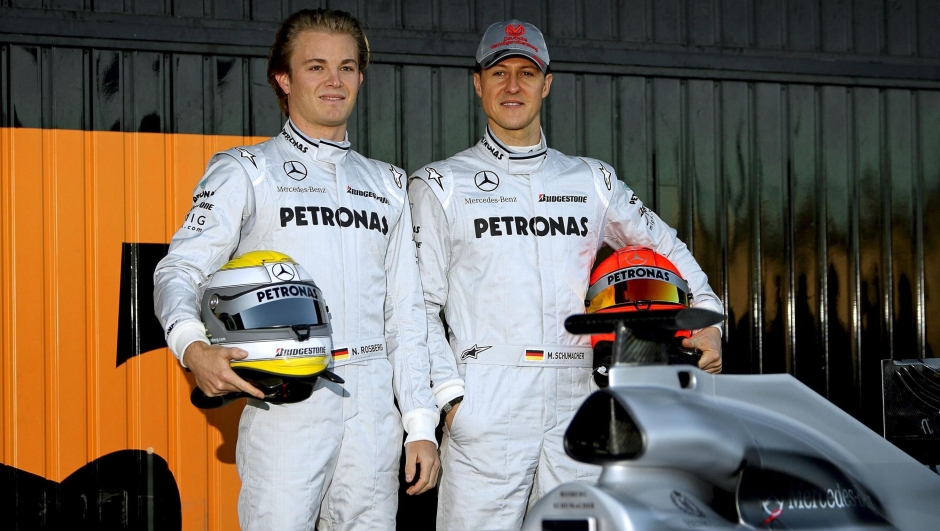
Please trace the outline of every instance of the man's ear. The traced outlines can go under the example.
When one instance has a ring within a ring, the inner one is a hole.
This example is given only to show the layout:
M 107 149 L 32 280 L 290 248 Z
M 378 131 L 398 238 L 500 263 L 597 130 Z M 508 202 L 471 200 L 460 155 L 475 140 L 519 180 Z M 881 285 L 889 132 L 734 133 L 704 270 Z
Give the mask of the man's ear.
M 290 76 L 288 72 L 281 73 L 275 74 L 275 78 L 282 91 L 286 94 L 290 95 Z
M 553 78 L 551 72 L 545 76 L 545 83 L 543 87 L 542 94 L 543 99 L 549 95 L 551 83 Z
M 477 96 L 482 98 L 481 77 L 481 73 L 473 72 L 473 82 L 475 90 Z

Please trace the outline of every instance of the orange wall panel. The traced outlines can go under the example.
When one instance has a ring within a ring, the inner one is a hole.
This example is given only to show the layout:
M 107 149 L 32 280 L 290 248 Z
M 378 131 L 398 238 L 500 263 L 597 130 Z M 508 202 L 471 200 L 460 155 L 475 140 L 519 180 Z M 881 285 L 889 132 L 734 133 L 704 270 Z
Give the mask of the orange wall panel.
M 126 242 L 161 242 L 164 236 L 163 221 L 166 217 L 164 196 L 166 176 L 165 147 L 165 135 L 143 133 L 125 136 L 128 152 L 125 177 L 127 214 L 125 218 L 127 223 Z M 167 366 L 165 358 L 147 355 L 134 357 L 127 362 L 129 407 L 134 412 L 128 417 L 134 421 L 131 431 L 131 447 L 150 448 L 163 457 L 167 452 Z M 153 313 L 153 308 L 137 308 L 139 312 Z
M 13 381 L 13 433 L 9 435 L 13 445 L 12 465 L 28 472 L 44 476 L 47 472 L 45 454 L 48 442 L 46 431 L 46 376 L 45 327 L 44 272 L 50 258 L 44 255 L 43 232 L 44 169 L 53 162 L 42 155 L 43 131 L 23 129 L 14 131 L 10 152 L 11 174 L 4 182 L 10 182 L 12 253 L 3 259 L 12 267 L 11 313 L 13 350 L 3 354 L 12 356 Z
M 165 239 L 160 241 L 169 242 L 170 238 L 182 224 L 184 217 L 192 205 L 192 193 L 204 173 L 208 160 L 212 153 L 206 153 L 205 143 L 208 141 L 201 135 L 178 134 L 170 137 L 172 164 L 167 183 L 168 213 L 165 224 Z
M 0 252 L 3 258 L 0 267 L 0 462 L 59 482 L 92 460 L 122 449 L 150 450 L 166 460 L 179 488 L 184 529 L 230 530 L 238 527 L 236 507 L 239 483 L 234 464 L 237 425 L 243 404 L 209 412 L 196 409 L 188 401 L 195 382 L 165 348 L 137 355 L 117 366 L 117 344 L 123 243 L 168 243 L 191 206 L 191 194 L 212 154 L 219 150 L 265 140 L 257 138 L 4 128 L 0 130 Z M 140 307 L 135 312 L 152 314 L 153 309 Z
M 14 385 L 12 355 L 13 348 L 12 291 L 12 262 L 9 258 L 12 254 L 12 220 L 11 177 L 12 173 L 11 154 L 12 130 L 0 127 L 0 402 L 0 460 L 5 463 L 13 462 L 13 446 L 11 438 L 13 433 Z
M 45 232 L 47 255 L 53 258 L 48 261 L 47 329 L 50 383 L 47 410 L 53 417 L 50 421 L 50 445 L 55 450 L 46 452 L 55 468 L 46 473 L 49 479 L 62 480 L 70 473 L 87 462 L 84 433 L 87 425 L 85 396 L 86 332 L 85 300 L 87 289 L 85 284 L 84 199 L 83 169 L 84 165 L 83 132 L 79 131 L 52 130 L 45 133 L 53 138 L 53 145 L 43 144 L 44 152 L 52 151 L 53 165 L 47 173 L 50 202 L 44 207 L 47 214 Z
M 97 387 L 97 364 L 99 348 L 99 319 L 97 309 L 97 288 L 98 284 L 96 246 L 98 240 L 96 218 L 95 180 L 94 141 L 96 133 L 85 130 L 82 135 L 83 166 L 82 170 L 83 182 L 83 247 L 82 257 L 85 275 L 84 282 L 86 288 L 84 300 L 86 320 L 86 329 L 84 349 L 85 353 L 85 393 L 83 400 L 86 412 L 85 447 L 85 461 L 91 461 L 98 455 L 96 429 L 98 417 L 96 405 Z
M 115 367 L 121 259 L 121 245 L 125 240 L 126 207 L 125 202 L 125 163 L 124 134 L 111 132 L 96 132 L 91 135 L 94 171 L 91 177 L 94 181 L 92 194 L 94 233 L 94 245 L 87 252 L 94 253 L 96 283 L 94 297 L 97 326 L 95 330 L 97 347 L 94 354 L 95 394 L 90 407 L 95 408 L 96 423 L 90 427 L 94 436 L 95 457 L 129 447 L 126 370 L 127 366 Z

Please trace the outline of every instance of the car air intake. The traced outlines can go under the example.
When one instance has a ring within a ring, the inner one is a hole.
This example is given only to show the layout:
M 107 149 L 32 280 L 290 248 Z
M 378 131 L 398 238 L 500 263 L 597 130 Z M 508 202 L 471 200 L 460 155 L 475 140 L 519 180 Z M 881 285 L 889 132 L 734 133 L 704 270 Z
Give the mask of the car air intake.
M 643 438 L 639 428 L 626 410 L 611 393 L 600 391 L 589 397 L 574 416 L 565 434 L 565 448 L 568 455 L 580 462 L 599 464 L 615 461 L 631 460 L 643 452 Z

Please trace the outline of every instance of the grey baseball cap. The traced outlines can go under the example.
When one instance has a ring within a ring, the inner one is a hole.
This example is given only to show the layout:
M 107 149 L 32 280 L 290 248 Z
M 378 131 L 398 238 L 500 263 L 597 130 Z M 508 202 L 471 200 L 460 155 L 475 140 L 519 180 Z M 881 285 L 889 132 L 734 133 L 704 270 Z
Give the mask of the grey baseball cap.
M 532 24 L 514 19 L 493 24 L 485 32 L 476 53 L 476 61 L 484 68 L 489 68 L 505 58 L 512 56 L 520 56 L 528 58 L 537 64 L 543 73 L 547 70 L 549 63 L 549 56 L 544 38 L 538 28 Z

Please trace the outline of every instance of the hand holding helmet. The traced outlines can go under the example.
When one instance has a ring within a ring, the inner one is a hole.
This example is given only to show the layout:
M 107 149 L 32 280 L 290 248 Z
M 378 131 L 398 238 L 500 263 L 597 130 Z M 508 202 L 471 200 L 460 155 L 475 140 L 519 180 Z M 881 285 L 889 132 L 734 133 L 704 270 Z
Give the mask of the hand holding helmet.
M 592 274 L 585 304 L 587 313 L 640 312 L 682 309 L 691 307 L 693 296 L 687 282 L 681 276 L 675 265 L 665 257 L 648 248 L 635 246 L 628 246 L 618 250 L 599 264 Z M 710 327 L 694 333 L 688 330 L 676 332 L 674 345 L 669 354 L 671 362 L 693 364 L 711 372 L 719 372 L 721 367 L 720 348 L 720 335 L 716 329 Z M 602 387 L 606 385 L 606 374 L 611 360 L 612 334 L 592 335 L 592 345 L 595 350 L 595 381 Z
M 193 344 L 187 347 L 184 358 L 196 374 L 197 386 L 190 399 L 196 407 L 211 408 L 224 406 L 236 399 L 249 396 L 277 404 L 299 402 L 311 396 L 315 382 L 320 376 L 340 384 L 343 380 L 328 370 L 332 348 L 329 315 L 321 292 L 307 272 L 287 255 L 271 251 L 253 251 L 231 260 L 214 274 L 204 293 L 201 313 L 211 345 Z
M 195 377 L 197 386 L 207 397 L 214 397 L 232 393 L 245 392 L 258 399 L 263 399 L 263 393 L 239 377 L 230 367 L 230 362 L 245 358 L 249 353 L 240 349 L 207 344 L 200 342 L 194 342 L 187 347 L 183 357 L 188 369 L 192 371 Z
M 700 369 L 713 374 L 720 373 L 722 369 L 721 342 L 721 335 L 718 329 L 714 327 L 708 327 L 697 331 L 687 338 L 683 338 L 681 345 L 684 349 L 695 351 L 699 353 L 697 365 Z

